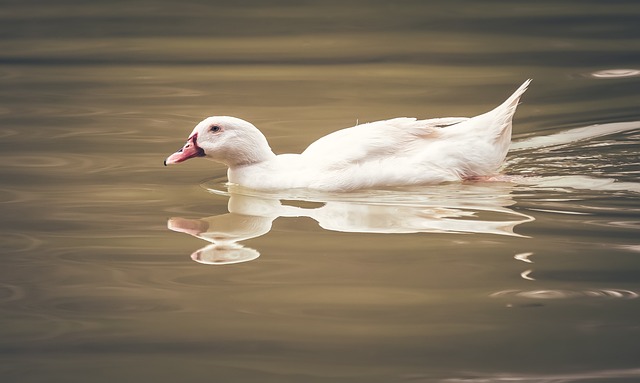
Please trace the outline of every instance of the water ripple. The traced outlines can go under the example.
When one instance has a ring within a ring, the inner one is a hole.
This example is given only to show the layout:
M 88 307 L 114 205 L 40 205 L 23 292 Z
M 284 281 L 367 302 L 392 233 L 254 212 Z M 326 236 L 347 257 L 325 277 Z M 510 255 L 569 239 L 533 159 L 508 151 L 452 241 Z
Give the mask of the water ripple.
M 241 312 L 249 315 L 293 318 L 326 319 L 341 319 L 352 316 L 355 311 L 361 314 L 366 313 L 376 317 L 384 316 L 397 320 L 402 317 L 410 318 L 411 308 L 422 307 L 439 302 L 444 298 L 438 295 L 410 288 L 351 287 L 347 289 L 342 286 L 326 286 L 305 286 L 303 290 L 286 287 L 271 287 L 260 292 L 242 293 L 234 293 L 234 300 L 247 303 Z M 270 305 L 259 304 L 268 301 Z
M 33 236 L 21 233 L 4 233 L 0 235 L 2 246 L 3 251 L 18 252 L 30 251 L 37 248 L 43 244 L 43 241 Z
M 64 105 L 53 105 L 49 106 L 31 105 L 23 110 L 10 110 L 10 113 L 17 115 L 23 115 L 43 117 L 82 117 L 105 116 L 113 117 L 116 112 L 100 107 L 94 107 L 86 105 L 77 105 L 79 104 L 71 105 L 66 104 Z
M 25 295 L 24 289 L 22 287 L 14 285 L 4 283 L 0 283 L 0 302 L 4 303 L 23 299 Z
M 585 222 L 586 224 L 595 225 L 593 226 L 611 227 L 627 229 L 631 229 L 640 230 L 640 222 L 635 220 L 625 221 L 596 221 L 590 220 Z
M 522 150 L 539 150 L 547 148 L 561 147 L 564 145 L 574 145 L 579 142 L 589 142 L 597 138 L 622 133 L 632 133 L 640 129 L 640 121 L 631 121 L 627 122 L 618 122 L 603 124 L 596 124 L 578 128 L 562 131 L 548 135 L 538 135 L 531 137 L 513 140 L 510 151 L 515 152 Z
M 32 201 L 37 199 L 36 194 L 34 193 L 23 190 L 10 189 L 6 188 L 0 188 L 0 204 L 6 204 L 23 203 L 28 201 Z
M 556 289 L 543 289 L 539 290 L 505 290 L 493 293 L 489 297 L 496 298 L 503 298 L 516 297 L 533 299 L 550 300 L 580 298 L 598 298 L 621 299 L 635 299 L 639 297 L 639 294 L 631 290 L 619 289 L 596 289 L 578 290 Z
M 17 156 L 11 156 L 3 159 L 3 163 L 7 166 L 22 168 L 46 168 L 65 167 L 74 164 L 78 164 L 71 158 L 66 158 L 61 156 L 47 155 L 21 155 Z M 85 163 L 89 162 L 89 158 L 79 158 L 80 163 L 84 162 Z
M 590 73 L 591 77 L 598 78 L 627 78 L 631 77 L 640 76 L 640 70 L 634 69 L 605 69 L 607 70 L 602 70 Z
M 503 373 L 503 372 L 491 374 L 473 374 L 469 373 L 462 377 L 456 378 L 446 378 L 438 381 L 442 383 L 509 383 L 513 382 L 528 383 L 559 383 L 598 382 L 611 382 L 615 381 L 626 382 L 630 382 L 632 378 L 637 381 L 640 376 L 640 368 L 633 368 L 631 369 L 609 370 L 582 371 L 571 373 L 543 374 L 524 374 Z M 414 381 L 422 381 L 423 376 L 416 374 L 407 378 Z
M 166 86 L 145 86 L 147 85 L 138 87 L 131 86 L 124 88 L 102 89 L 100 90 L 100 94 L 110 97 L 117 98 L 125 97 L 130 98 L 140 98 L 144 99 L 155 98 L 180 97 L 197 97 L 207 94 L 204 92 L 189 88 L 174 87 Z
M 31 172 L 36 172 L 40 175 L 47 176 L 54 173 L 57 176 L 82 176 L 98 174 L 111 173 L 118 175 L 127 170 L 141 172 L 141 167 L 145 165 L 158 167 L 162 160 L 143 155 L 114 156 L 109 154 L 87 154 L 65 153 L 45 153 L 1 155 L 0 160 L 6 167 L 15 171 L 19 169 Z
M 51 303 L 51 306 L 56 309 L 62 311 L 89 313 L 93 315 L 101 313 L 110 314 L 118 313 L 163 312 L 179 311 L 182 309 L 178 306 L 147 299 L 138 299 L 126 298 L 121 296 L 107 297 L 94 297 L 63 298 Z
M 7 127 L 3 127 L 1 128 L 0 129 L 0 138 L 4 138 L 14 136 L 18 134 L 17 130 L 6 128 Z M 0 115 L 3 114 L 8 113 L 8 110 L 5 108 L 0 108 Z
M 22 343 L 32 341 L 40 341 L 58 338 L 72 332 L 76 332 L 89 330 L 98 326 L 87 321 L 73 320 L 69 318 L 61 318 L 55 315 L 32 312 L 12 312 L 11 316 L 20 321 L 20 326 L 16 326 L 9 332 L 3 332 L 3 341 L 9 343 L 13 340 Z

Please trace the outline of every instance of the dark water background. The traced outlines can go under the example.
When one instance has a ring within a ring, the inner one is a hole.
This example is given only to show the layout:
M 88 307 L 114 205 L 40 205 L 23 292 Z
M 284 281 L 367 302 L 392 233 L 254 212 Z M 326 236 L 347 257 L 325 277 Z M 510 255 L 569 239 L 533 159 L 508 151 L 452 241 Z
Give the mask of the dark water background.
M 0 381 L 5 382 L 578 382 L 640 382 L 640 155 L 640 4 L 636 1 L 179 1 L 4 1 L 0 1 L 0 244 Z M 264 195 L 226 189 L 223 168 L 201 159 L 164 169 L 161 161 L 181 145 L 194 125 L 209 114 L 234 115 L 253 122 L 264 131 L 276 153 L 298 152 L 324 134 L 356 123 L 400 116 L 431 117 L 477 115 L 497 105 L 528 77 L 534 80 L 515 116 L 513 149 L 505 173 L 527 177 L 518 183 L 478 183 L 348 195 Z M 252 258 L 250 262 L 208 265 Z

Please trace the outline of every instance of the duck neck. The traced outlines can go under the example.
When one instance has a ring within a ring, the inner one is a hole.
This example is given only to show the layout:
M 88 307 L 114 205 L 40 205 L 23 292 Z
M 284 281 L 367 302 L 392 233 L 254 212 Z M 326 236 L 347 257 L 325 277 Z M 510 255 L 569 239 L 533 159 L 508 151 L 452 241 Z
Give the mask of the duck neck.
M 264 147 L 257 147 L 249 148 L 241 153 L 239 153 L 226 165 L 230 168 L 238 168 L 258 164 L 263 162 L 268 161 L 276 157 L 276 155 L 272 151 L 268 145 Z
M 235 147 L 232 153 L 228 153 L 225 157 L 225 164 L 231 169 L 244 167 L 268 161 L 276 157 L 276 156 L 271 149 L 266 138 L 257 130 L 243 137 L 239 142 L 238 146 Z

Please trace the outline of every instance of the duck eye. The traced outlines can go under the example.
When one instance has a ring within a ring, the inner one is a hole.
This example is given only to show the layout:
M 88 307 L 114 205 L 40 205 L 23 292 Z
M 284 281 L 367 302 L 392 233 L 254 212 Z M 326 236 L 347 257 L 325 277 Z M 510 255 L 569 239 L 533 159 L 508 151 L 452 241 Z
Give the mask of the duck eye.
M 216 125 L 215 125 L 210 128 L 211 133 L 212 132 L 217 132 L 221 131 L 221 127 Z

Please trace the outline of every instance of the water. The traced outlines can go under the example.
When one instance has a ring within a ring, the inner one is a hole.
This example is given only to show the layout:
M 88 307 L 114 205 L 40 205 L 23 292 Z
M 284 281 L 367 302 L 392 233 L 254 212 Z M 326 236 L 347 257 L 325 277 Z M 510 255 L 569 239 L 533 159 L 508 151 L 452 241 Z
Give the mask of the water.
M 308 3 L 286 2 L 155 2 L 4 1 L 0 6 L 0 180 L 2 266 L 0 270 L 0 372 L 3 382 L 212 382 L 634 382 L 640 380 L 639 146 L 640 141 L 639 74 L 640 8 L 635 1 L 449 2 L 445 3 L 364 1 Z M 200 159 L 165 169 L 161 161 L 181 145 L 195 123 L 211 114 L 234 115 L 254 122 L 265 132 L 276 152 L 299 152 L 315 139 L 339 128 L 390 117 L 474 116 L 500 104 L 526 77 L 535 79 L 515 117 L 513 147 L 505 171 L 515 182 L 481 182 L 336 195 L 296 191 L 275 195 L 224 186 L 224 168 Z

